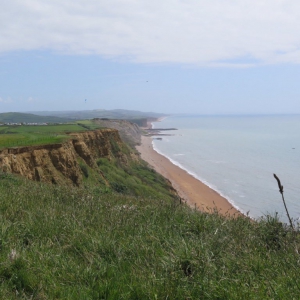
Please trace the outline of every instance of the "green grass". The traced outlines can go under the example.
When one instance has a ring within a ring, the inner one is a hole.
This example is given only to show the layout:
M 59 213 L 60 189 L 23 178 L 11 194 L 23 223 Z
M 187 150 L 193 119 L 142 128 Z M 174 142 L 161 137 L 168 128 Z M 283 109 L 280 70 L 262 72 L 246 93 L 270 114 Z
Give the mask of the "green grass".
M 60 143 L 68 139 L 69 137 L 66 133 L 75 132 L 81 132 L 93 129 L 99 128 L 99 126 L 93 126 L 92 121 L 87 120 L 85 127 L 75 123 L 73 124 L 46 125 L 30 126 L 0 126 L 0 148 L 11 147 L 26 146 L 46 144 Z M 90 124 L 89 127 L 87 125 Z
M 266 218 L 258 222 L 253 222 L 246 218 L 227 219 L 217 214 L 204 214 L 180 204 L 171 197 L 163 197 L 158 194 L 137 196 L 130 192 L 124 193 L 115 193 L 97 185 L 79 188 L 70 188 L 31 182 L 9 175 L 2 174 L 0 181 L 0 218 L 1 222 L 0 239 L 0 299 L 201 299 L 299 299 L 300 293 L 299 264 L 299 235 L 292 233 L 274 218 Z M 142 174 L 146 175 L 145 181 L 155 182 L 155 173 L 152 178 L 143 166 L 132 170 L 138 178 Z M 16 258 L 8 258 L 15 249 Z M 100 166 L 108 165 L 108 161 L 101 161 Z
M 97 161 L 98 167 L 101 171 L 101 173 L 109 184 L 110 189 L 116 192 L 127 195 L 151 197 L 154 195 L 158 197 L 168 198 L 169 199 L 174 197 L 174 193 L 170 190 L 170 186 L 162 176 L 158 174 L 153 170 L 148 168 L 145 162 L 140 161 L 136 162 L 131 162 L 127 165 L 123 165 L 121 161 L 115 160 L 110 161 L 106 158 L 102 158 Z
M 60 134 L 11 134 L 6 134 L 4 135 L 0 135 L 0 148 L 12 147 L 27 146 L 39 145 L 46 144 L 60 143 L 70 138 L 66 135 Z
M 79 120 L 81 121 L 77 121 L 77 124 L 82 127 L 88 130 L 93 130 L 97 129 L 102 128 L 102 127 L 98 125 L 92 120 Z
M 0 129 L 0 134 L 26 134 L 30 133 L 39 134 L 44 134 L 50 133 L 52 134 L 59 133 L 72 132 L 83 131 L 87 130 L 83 128 L 77 124 L 73 123 L 75 124 L 71 124 L 49 125 L 43 125 L 31 126 L 27 125 L 13 126 L 1 126 Z

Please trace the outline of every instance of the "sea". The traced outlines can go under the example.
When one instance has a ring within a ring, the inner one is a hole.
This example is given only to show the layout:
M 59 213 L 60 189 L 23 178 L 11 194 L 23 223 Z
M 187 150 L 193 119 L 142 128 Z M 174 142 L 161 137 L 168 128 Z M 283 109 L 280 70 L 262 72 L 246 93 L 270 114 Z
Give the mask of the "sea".
M 174 128 L 178 130 L 162 131 L 168 136 L 159 136 L 162 140 L 153 138 L 153 146 L 156 151 L 166 157 L 172 162 L 192 175 L 222 195 L 234 206 L 243 213 L 255 219 L 277 214 L 281 221 L 287 223 L 288 221 L 282 199 L 274 173 L 278 176 L 284 188 L 284 196 L 288 210 L 296 224 L 300 219 L 300 115 L 275 115 L 241 116 L 209 116 L 179 115 L 164 118 L 161 122 L 152 122 L 153 128 Z

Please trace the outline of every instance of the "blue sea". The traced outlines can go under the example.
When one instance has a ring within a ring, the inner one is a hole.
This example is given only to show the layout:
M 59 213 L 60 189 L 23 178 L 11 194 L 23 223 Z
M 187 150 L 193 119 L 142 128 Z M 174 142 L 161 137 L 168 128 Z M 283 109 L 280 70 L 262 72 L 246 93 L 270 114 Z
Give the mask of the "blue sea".
M 273 172 L 279 177 L 284 188 L 284 196 L 291 216 L 296 222 L 300 217 L 300 115 L 284 116 L 174 116 L 168 117 L 159 122 L 153 122 L 153 128 L 177 128 L 178 130 L 162 132 L 172 136 L 162 136 L 162 140 L 153 140 L 154 149 L 191 174 L 218 192 L 226 198 L 238 209 L 256 219 L 269 214 L 274 215 L 276 211 L 283 222 L 288 221 L 276 180 L 273 176 Z

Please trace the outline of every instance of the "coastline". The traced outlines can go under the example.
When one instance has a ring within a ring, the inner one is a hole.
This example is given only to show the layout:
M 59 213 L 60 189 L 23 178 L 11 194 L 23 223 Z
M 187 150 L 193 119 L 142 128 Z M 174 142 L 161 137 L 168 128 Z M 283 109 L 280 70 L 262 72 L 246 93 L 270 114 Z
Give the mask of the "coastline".
M 180 197 L 191 207 L 196 207 L 201 211 L 214 213 L 217 210 L 220 214 L 228 216 L 239 216 L 243 215 L 240 211 L 235 208 L 228 200 L 196 178 L 187 172 L 171 162 L 168 158 L 160 154 L 153 149 L 152 138 L 147 136 L 142 136 L 140 146 L 136 146 L 136 149 L 140 152 L 141 158 L 154 168 L 158 172 L 170 181 Z

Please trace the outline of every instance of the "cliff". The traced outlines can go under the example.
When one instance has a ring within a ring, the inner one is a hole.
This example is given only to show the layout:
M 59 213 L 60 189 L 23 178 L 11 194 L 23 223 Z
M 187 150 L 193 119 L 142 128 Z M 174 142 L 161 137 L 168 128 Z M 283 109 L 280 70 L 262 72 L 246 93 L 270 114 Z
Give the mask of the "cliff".
M 53 183 L 66 183 L 79 186 L 83 180 L 83 173 L 79 163 L 82 162 L 92 168 L 95 168 L 97 159 L 102 158 L 108 158 L 109 160 L 113 157 L 117 157 L 126 164 L 130 160 L 135 158 L 133 153 L 124 154 L 121 150 L 125 146 L 122 141 L 117 130 L 113 129 L 100 129 L 102 130 L 89 131 L 81 133 L 72 133 L 69 140 L 63 143 L 37 146 L 12 148 L 7 148 L 0 151 L 0 168 L 3 172 L 19 174 L 32 180 Z
M 102 119 L 94 119 L 95 124 L 97 124 L 104 127 L 117 129 L 119 133 L 122 140 L 130 145 L 134 147 L 135 145 L 140 144 L 141 140 L 142 131 L 138 125 L 134 123 L 127 120 Z

